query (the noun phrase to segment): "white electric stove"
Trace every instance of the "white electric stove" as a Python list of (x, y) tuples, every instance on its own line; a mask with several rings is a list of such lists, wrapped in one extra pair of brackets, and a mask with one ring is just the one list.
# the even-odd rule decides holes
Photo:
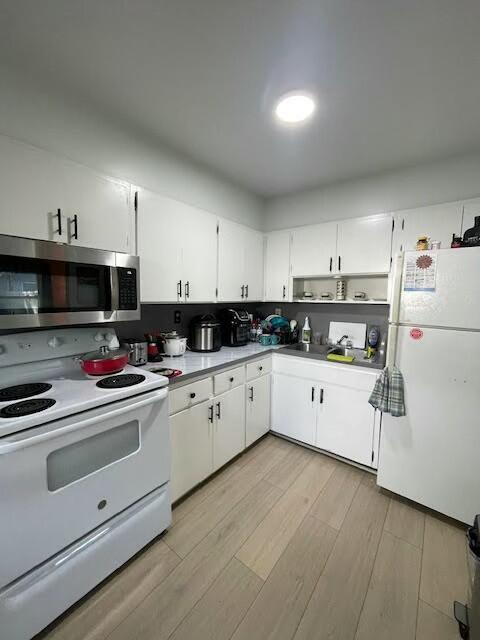
[(167, 378), (130, 366), (112, 376), (90, 377), (83, 372), (76, 357), (111, 342), (113, 332), (81, 328), (13, 334), (0, 337), (0, 521), (0, 616), (2, 631), (9, 640), (28, 640), (169, 526), (171, 519), (169, 486), (170, 468), (170, 450), (167, 403)]

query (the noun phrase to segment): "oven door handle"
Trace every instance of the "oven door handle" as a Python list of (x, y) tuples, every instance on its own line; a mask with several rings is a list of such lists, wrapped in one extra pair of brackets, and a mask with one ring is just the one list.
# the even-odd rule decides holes
[[(19, 439), (15, 433), (15, 439), (8, 441), (8, 436), (0, 442), (0, 455), (4, 455), (48, 441), (85, 428), (98, 423), (100, 418), (97, 414), (96, 416), (75, 422), (62, 428), (53, 429), (37, 435), (28, 436), (28, 429), (23, 438)], [(155, 390), (155, 395), (150, 395), (127, 407), (123, 406), (108, 412), (101, 416), (101, 420), (107, 420), (146, 406), (153, 404), (167, 397), (168, 391), (165, 389)], [(39, 424), (39, 429), (43, 426)]]

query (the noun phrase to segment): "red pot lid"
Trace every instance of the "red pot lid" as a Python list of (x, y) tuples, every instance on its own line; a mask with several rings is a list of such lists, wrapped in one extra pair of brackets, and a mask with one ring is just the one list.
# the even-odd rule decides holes
[(90, 352), (85, 354), (81, 359), (84, 361), (93, 362), (98, 362), (108, 360), (116, 360), (121, 359), (128, 355), (128, 351), (126, 349), (122, 348), (111, 350), (106, 346), (102, 346), (99, 350)]

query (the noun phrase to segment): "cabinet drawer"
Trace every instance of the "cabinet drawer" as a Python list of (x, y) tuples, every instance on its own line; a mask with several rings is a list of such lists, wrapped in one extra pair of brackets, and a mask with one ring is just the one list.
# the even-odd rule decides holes
[(241, 366), (216, 375), (213, 377), (214, 383), (214, 391), (215, 395), (223, 393), (244, 383), (245, 379), (245, 371), (244, 366)]
[(169, 394), (169, 414), (171, 415), (197, 404), (208, 399), (213, 392), (212, 379), (213, 378), (209, 377), (172, 390)]
[(246, 376), (247, 380), (252, 380), (260, 376), (265, 375), (271, 372), (272, 364), (271, 357), (267, 357), (247, 364), (246, 367)]

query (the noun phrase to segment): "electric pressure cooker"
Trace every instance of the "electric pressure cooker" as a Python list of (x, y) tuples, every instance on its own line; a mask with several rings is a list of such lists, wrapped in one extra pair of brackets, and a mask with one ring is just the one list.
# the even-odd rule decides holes
[(203, 352), (212, 352), (220, 350), (222, 345), (221, 336), (221, 324), (213, 314), (205, 314), (196, 316), (191, 320), (190, 327), (189, 346), (192, 351)]

